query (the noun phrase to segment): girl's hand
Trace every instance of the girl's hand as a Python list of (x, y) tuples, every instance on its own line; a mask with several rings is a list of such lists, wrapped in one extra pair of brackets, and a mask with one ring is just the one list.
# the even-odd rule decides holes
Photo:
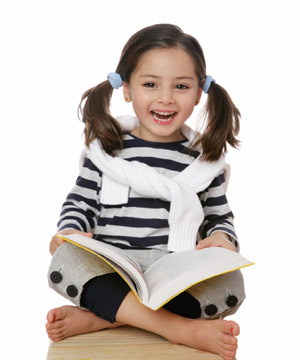
[(196, 249), (200, 250), (209, 247), (222, 247), (228, 249), (232, 251), (238, 252), (238, 250), (234, 244), (229, 240), (229, 236), (226, 234), (222, 232), (215, 232), (210, 236), (200, 241), (196, 247)]
[[(58, 238), (57, 234), (53, 236), (50, 243), (49, 250), (52, 256), (54, 254), (58, 247), (62, 245), (65, 241), (59, 237)], [(92, 238), (92, 233), (88, 233), (73, 229), (67, 229), (60, 231), (59, 234), (66, 235), (75, 234), (73, 233), (78, 233), (85, 236)]]

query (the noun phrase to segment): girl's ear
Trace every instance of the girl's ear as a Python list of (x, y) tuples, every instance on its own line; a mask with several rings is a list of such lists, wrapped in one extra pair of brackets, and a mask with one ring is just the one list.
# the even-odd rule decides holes
[(126, 102), (130, 102), (131, 100), (130, 91), (129, 84), (126, 82), (124, 82), (123, 85), (123, 91), (124, 99)]
[(199, 87), (198, 92), (196, 97), (195, 106), (199, 104), (202, 94), (202, 88), (200, 88)]

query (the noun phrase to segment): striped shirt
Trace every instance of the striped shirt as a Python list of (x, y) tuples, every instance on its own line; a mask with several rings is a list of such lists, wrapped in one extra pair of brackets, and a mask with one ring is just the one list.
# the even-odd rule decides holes
[[(100, 203), (100, 198), (102, 179), (102, 173), (87, 156), (86, 157), (75, 185), (63, 205), (60, 219), (58, 223), (58, 231), (68, 228), (72, 228), (87, 232), (93, 231), (93, 238), (121, 248), (148, 248), (167, 249), (169, 229), (168, 218), (170, 207), (170, 202), (159, 199), (142, 197), (131, 188), (128, 203), (121, 205), (105, 205)], [(171, 178), (183, 170), (195, 160), (199, 153), (188, 149), (190, 143), (187, 139), (171, 143), (158, 143), (142, 140), (129, 133), (124, 134), (123, 149), (118, 152), (117, 156), (128, 161), (139, 161), (155, 168), (157, 172)], [(229, 207), (225, 193), (225, 184), (224, 172), (215, 178), (207, 189), (199, 193), (198, 196), (204, 210), (205, 218), (199, 229), (199, 238), (205, 238), (218, 230), (228, 234), (234, 244), (238, 246), (233, 224), (233, 215)]]

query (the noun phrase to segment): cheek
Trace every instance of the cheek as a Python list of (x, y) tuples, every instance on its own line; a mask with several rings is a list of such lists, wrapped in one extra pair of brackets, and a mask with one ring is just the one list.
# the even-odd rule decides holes
[(196, 99), (189, 99), (189, 100), (185, 102), (184, 107), (184, 109), (185, 113), (190, 114), (192, 113), (195, 107)]
[(134, 106), (140, 109), (147, 108), (151, 102), (151, 101), (150, 97), (146, 94), (140, 93), (133, 93), (132, 96), (132, 101)]

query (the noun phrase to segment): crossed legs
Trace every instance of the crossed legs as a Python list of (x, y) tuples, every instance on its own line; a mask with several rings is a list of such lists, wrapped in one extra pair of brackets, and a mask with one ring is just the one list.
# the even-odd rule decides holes
[(73, 306), (66, 306), (51, 310), (48, 314), (46, 328), (50, 339), (54, 341), (59, 341), (67, 337), (79, 334), (120, 326), (126, 324), (147, 330), (162, 336), (173, 343), (186, 345), (194, 348), (219, 354), (223, 359), (228, 360), (234, 359), (237, 348), (237, 337), (239, 333), (239, 326), (235, 322), (220, 319), (216, 320), (192, 319), (181, 316), (162, 308), (156, 311), (150, 309), (139, 303), (134, 294), (129, 292), (120, 306), (116, 315), (116, 323), (111, 323), (102, 319), (89, 311)]

